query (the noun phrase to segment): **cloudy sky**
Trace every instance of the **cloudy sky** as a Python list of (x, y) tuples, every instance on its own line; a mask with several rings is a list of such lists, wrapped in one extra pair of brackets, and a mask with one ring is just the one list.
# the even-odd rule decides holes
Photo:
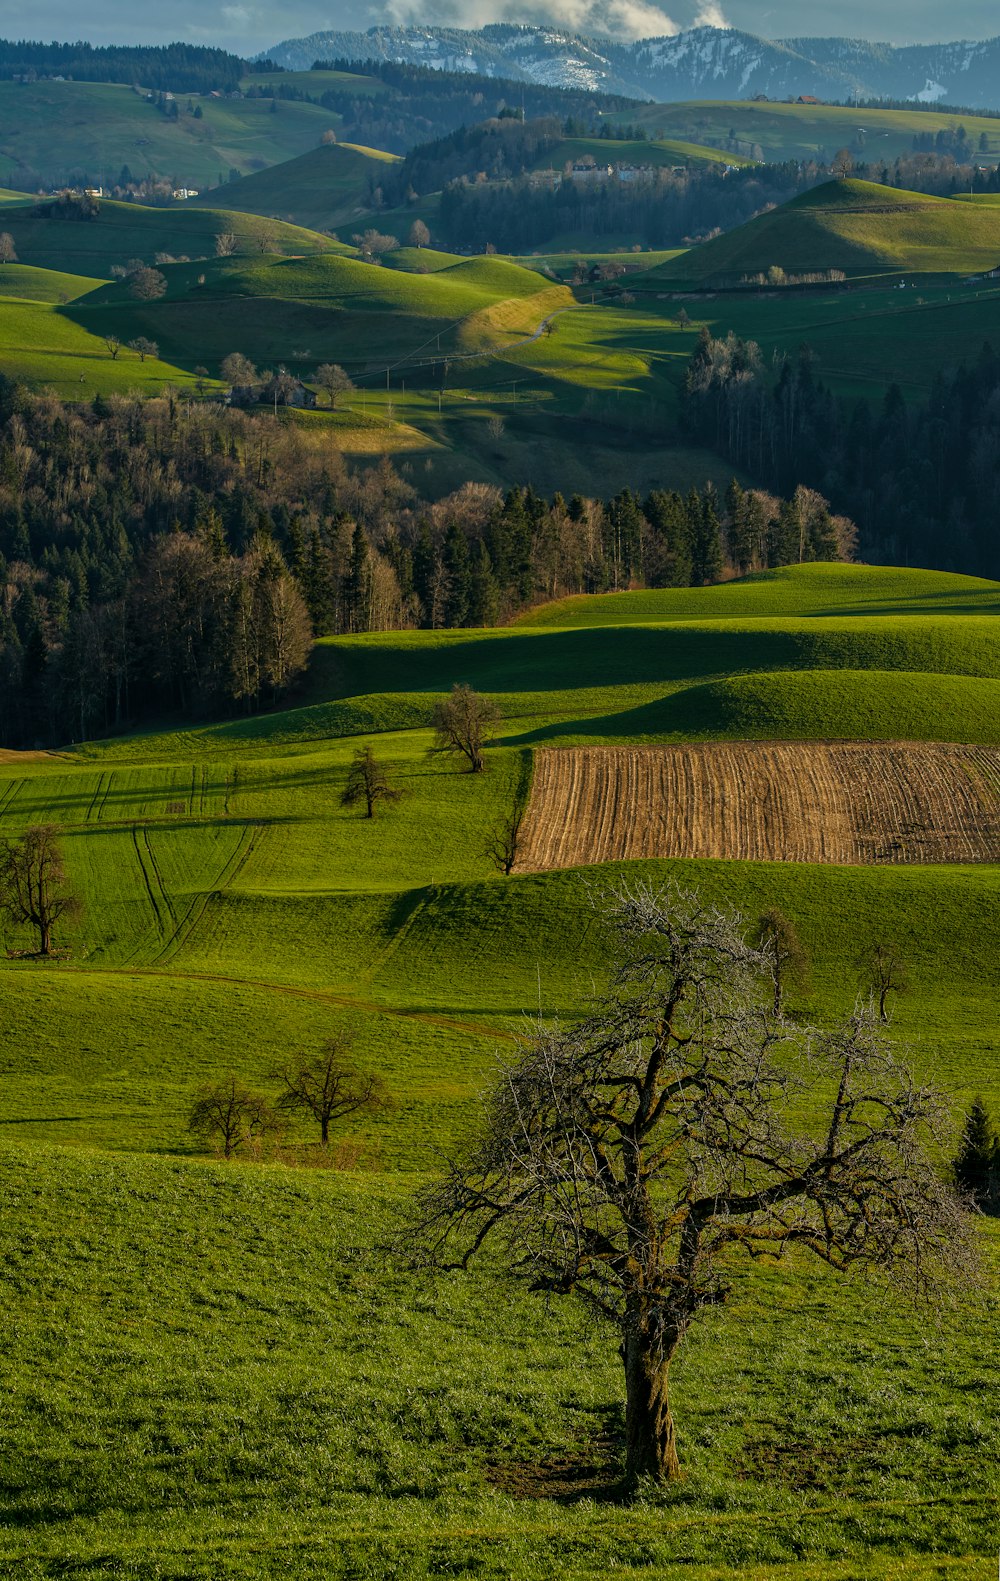
[(26, 8), (22, 0), (0, 0), (0, 37), (72, 40), (83, 37), (95, 42), (164, 42), (175, 39), (224, 45), (237, 52), (254, 52), (276, 42), (328, 28), (362, 29), (380, 22), (422, 22), (474, 26), (490, 21), (511, 20), (549, 21), (568, 28), (639, 37), (673, 32), (699, 21), (723, 22), (770, 37), (843, 35), (904, 42), (991, 37), (1000, 27), (995, 6), (987, 0), (956, 0), (947, 8), (932, 0), (763, 0), (652, 0), (286, 0), (280, 4), (263, 4), (256, 0), (160, 0), (156, 6), (140, 7), (132, 0), (92, 0), (83, 12), (77, 0), (37, 0)]

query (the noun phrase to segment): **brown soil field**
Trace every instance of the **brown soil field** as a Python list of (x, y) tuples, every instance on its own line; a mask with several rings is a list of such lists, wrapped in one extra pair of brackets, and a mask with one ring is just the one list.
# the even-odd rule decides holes
[(897, 863), (972, 863), (1000, 861), (1000, 748), (932, 743), (748, 742), (636, 748), (545, 749), (537, 752), (531, 798), (521, 830), (518, 872), (642, 858), (707, 858), (852, 864)]

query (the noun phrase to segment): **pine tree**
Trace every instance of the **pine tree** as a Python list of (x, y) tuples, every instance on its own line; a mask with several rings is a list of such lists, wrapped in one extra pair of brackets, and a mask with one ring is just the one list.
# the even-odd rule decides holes
[(959, 1150), (953, 1162), (953, 1169), (956, 1183), (971, 1196), (977, 1206), (985, 1212), (995, 1213), (1000, 1205), (1000, 1145), (989, 1114), (981, 1097), (976, 1096), (967, 1114)]

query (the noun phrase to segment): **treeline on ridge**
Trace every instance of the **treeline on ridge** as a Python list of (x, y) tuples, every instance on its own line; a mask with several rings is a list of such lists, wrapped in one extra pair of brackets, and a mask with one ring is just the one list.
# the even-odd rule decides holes
[(95, 83), (139, 84), (147, 88), (177, 92), (233, 91), (238, 87), (245, 68), (241, 59), (221, 49), (177, 43), (160, 46), (97, 46), (84, 42), (66, 43), (0, 40), (0, 80), (57, 77)]
[(802, 489), (784, 502), (732, 486), (722, 502), (711, 485), (685, 496), (659, 489), (642, 501), (626, 489), (610, 500), (542, 498), (529, 489), (472, 485), (428, 503), (386, 462), (351, 470), (319, 434), (280, 419), (162, 397), (115, 396), (78, 409), (0, 378), (0, 743), (6, 746), (50, 745), (116, 730), (153, 715), (249, 711), (278, 701), (305, 665), (312, 635), (404, 628), (493, 625), (546, 598), (634, 586), (687, 586), (786, 560), (849, 557), (855, 544), (852, 524), (832, 517), (821, 497)]
[(995, 462), (1000, 446), (1000, 359), (987, 343), (974, 365), (936, 372), (927, 401), (907, 403), (897, 384), (890, 387), (877, 410), (866, 400), (838, 397), (823, 384), (814, 353), (806, 344), (795, 357), (783, 357), (775, 374), (756, 344), (731, 334), (716, 338), (705, 328), (688, 367), (683, 398), (683, 422), (690, 439), (710, 447), (779, 494), (805, 482), (857, 522), (866, 558), (887, 563), (909, 563), (994, 578), (1000, 576), (1000, 473)]

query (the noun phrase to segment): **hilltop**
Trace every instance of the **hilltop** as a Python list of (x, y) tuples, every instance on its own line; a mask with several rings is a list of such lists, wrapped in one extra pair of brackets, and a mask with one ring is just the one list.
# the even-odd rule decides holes
[[(399, 163), (399, 156), (347, 143), (334, 143), (320, 146), (262, 172), (249, 175), (226, 187), (224, 195), (228, 210), (280, 219), (312, 229), (330, 229), (356, 220), (370, 225), (379, 219), (372, 211), (372, 193), (390, 168)], [(212, 206), (218, 199), (219, 193), (200, 194), (195, 203), (200, 206)]]
[(828, 182), (724, 235), (715, 238), (658, 268), (657, 277), (704, 285), (737, 284), (746, 276), (758, 276), (776, 265), (790, 275), (840, 270), (855, 277), (904, 272), (937, 274), (983, 272), (1000, 265), (1000, 211), (992, 205), (971, 205), (851, 179)]

